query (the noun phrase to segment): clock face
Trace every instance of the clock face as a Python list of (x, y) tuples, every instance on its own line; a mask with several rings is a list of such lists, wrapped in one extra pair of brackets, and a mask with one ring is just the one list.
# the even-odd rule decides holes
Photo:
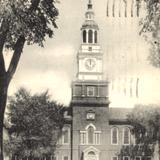
[(95, 113), (87, 113), (87, 119), (90, 120), (94, 120), (95, 118)]
[(88, 70), (92, 70), (95, 66), (96, 65), (96, 61), (94, 59), (90, 58), (85, 61), (85, 66)]

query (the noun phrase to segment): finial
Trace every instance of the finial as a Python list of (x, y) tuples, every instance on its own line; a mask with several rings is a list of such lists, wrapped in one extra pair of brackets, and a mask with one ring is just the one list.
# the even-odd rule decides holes
[(88, 9), (92, 9), (92, 2), (93, 1), (89, 0), (88, 7)]

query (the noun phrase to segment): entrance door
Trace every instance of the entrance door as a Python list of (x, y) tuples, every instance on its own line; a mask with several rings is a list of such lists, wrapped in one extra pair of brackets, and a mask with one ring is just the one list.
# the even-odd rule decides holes
[(87, 160), (97, 160), (95, 156), (88, 156)]

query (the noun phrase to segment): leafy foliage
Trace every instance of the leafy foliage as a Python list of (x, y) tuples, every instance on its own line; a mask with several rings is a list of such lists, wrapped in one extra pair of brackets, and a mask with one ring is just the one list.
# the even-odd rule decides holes
[[(155, 66), (158, 67), (160, 67), (160, 1), (158, 0), (144, 0), (146, 4), (147, 13), (145, 18), (142, 20), (141, 25), (142, 23), (142, 28), (141, 33), (143, 33), (147, 38), (151, 44), (152, 48), (151, 49), (151, 53), (149, 57), (150, 62)], [(139, 4), (141, 1), (139, 0)]]
[(10, 136), (10, 140), (8, 145), (8, 152), (12, 151), (11, 155), (16, 155), (20, 157), (41, 157), (45, 155), (50, 155), (51, 153), (53, 154), (55, 149), (57, 140), (62, 128), (64, 123), (63, 114), (63, 106), (58, 104), (55, 102), (51, 101), (47, 92), (42, 93), (38, 95), (32, 95), (25, 89), (21, 89), (13, 96), (15, 97), (10, 98), (8, 108), (9, 106), (9, 111), (10, 111), (8, 115), (9, 119), (10, 119), (11, 125), (8, 129), (9, 134)]
[(124, 146), (121, 150), (120, 156), (126, 155), (130, 155), (133, 159), (136, 156), (152, 156), (155, 151), (155, 146), (158, 144), (156, 143), (160, 144), (160, 107), (156, 105), (137, 105), (133, 110), (133, 112), (132, 113), (128, 115), (128, 119), (129, 123), (133, 126), (132, 130), (132, 134), (134, 135), (136, 139), (136, 143), (133, 145), (128, 146)]
[[(6, 104), (8, 88), (11, 80), (16, 71), (24, 46), (27, 42), (28, 45), (37, 44), (43, 47), (46, 37), (52, 37), (54, 33), (53, 29), (58, 27), (55, 22), (58, 15), (58, 11), (54, 4), (55, 4), (56, 0), (0, 0), (0, 159), (3, 160), (3, 129), (4, 115)], [(4, 52), (6, 49), (11, 51), (13, 54), (8, 68), (6, 68), (6, 60), (4, 57)]]
[(28, 44), (31, 44), (36, 43), (42, 46), (43, 46), (43, 42), (45, 39), (46, 34), (50, 37), (54, 36), (53, 35), (53, 30), (52, 26), (56, 27), (57, 28), (55, 21), (58, 14), (58, 10), (56, 9), (54, 5), (53, 0), (17, 0), (19, 1), (13, 0), (1, 0), (0, 2), (0, 6), (2, 6), (0, 12), (0, 22), (5, 25), (4, 29), (1, 25), (1, 32), (4, 32), (4, 30), (7, 30), (7, 36), (5, 40), (5, 47), (8, 48), (14, 49), (15, 44), (18, 38), (21, 36), (25, 37), (26, 40)]

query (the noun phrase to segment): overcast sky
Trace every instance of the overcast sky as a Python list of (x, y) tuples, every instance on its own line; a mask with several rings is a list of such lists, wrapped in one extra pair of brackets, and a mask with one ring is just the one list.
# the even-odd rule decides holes
[[(84, 15), (86, 8), (87, 0), (61, 0), (61, 2), (55, 6), (59, 9), (59, 16), (57, 20), (58, 29), (55, 30), (55, 35), (53, 39), (47, 39), (44, 45), (44, 49), (35, 45), (33, 46), (25, 46), (18, 68), (16, 72), (10, 85), (9, 91), (9, 95), (12, 95), (20, 87), (25, 87), (33, 92), (32, 93), (44, 91), (48, 89), (54, 100), (67, 105), (71, 99), (71, 83), (75, 74), (76, 70), (76, 55), (80, 45), (81, 41), (81, 37), (80, 28), (84, 20)], [(142, 103), (146, 101), (149, 103), (159, 103), (159, 93), (160, 89), (159, 84), (160, 77), (159, 76), (159, 70), (154, 68), (148, 64), (146, 60), (146, 56), (148, 52), (143, 50), (143, 55), (141, 51), (141, 59), (140, 63), (144, 63), (142, 68), (138, 70), (142, 70), (137, 74), (142, 78), (141, 85), (141, 99), (136, 101)], [(99, 25), (100, 29), (100, 43), (104, 52), (104, 58), (108, 54), (109, 50), (105, 44), (108, 43), (111, 38), (111, 34), (107, 33), (112, 31), (112, 27), (107, 29), (108, 23), (106, 17), (106, 0), (93, 0), (94, 8), (96, 16), (96, 20)], [(113, 103), (117, 101), (117, 94), (112, 100), (113, 106), (118, 107), (125, 107), (128, 101), (125, 96), (120, 98), (122, 103)], [(119, 49), (118, 42), (116, 46), (115, 52)], [(8, 60), (9, 58), (9, 53), (5, 53)], [(146, 48), (145, 45), (141, 44), (142, 48)], [(121, 28), (120, 30), (116, 32), (121, 32)], [(110, 44), (114, 42), (111, 40)], [(112, 69), (108, 68), (107, 71)], [(108, 39), (106, 38), (108, 34)], [(105, 61), (107, 63), (106, 58)]]

